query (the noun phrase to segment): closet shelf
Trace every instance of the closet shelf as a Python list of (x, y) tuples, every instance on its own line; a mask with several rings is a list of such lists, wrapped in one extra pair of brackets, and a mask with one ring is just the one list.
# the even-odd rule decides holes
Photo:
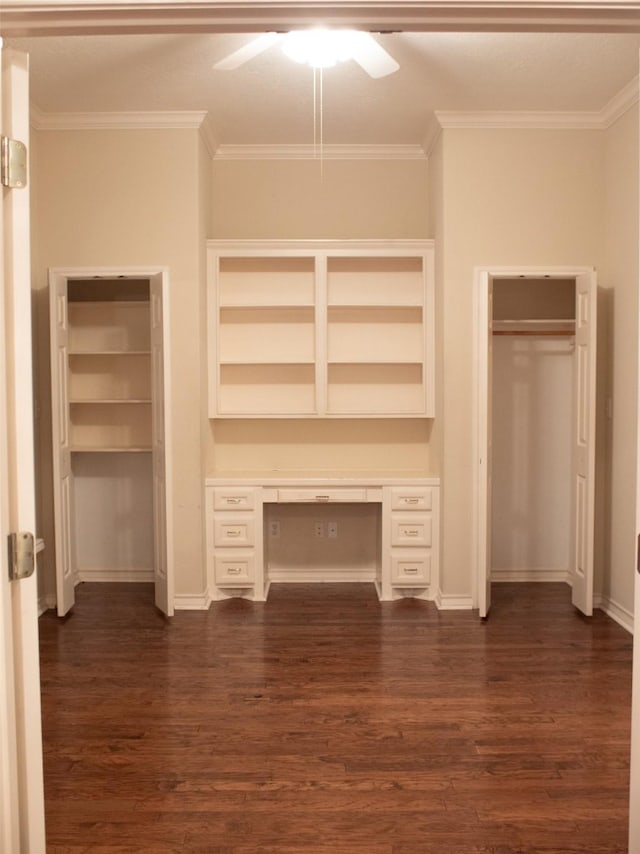
[(72, 445), (69, 450), (73, 453), (149, 453), (153, 449), (149, 446), (84, 446)]
[(81, 399), (75, 398), (69, 400), (70, 405), (116, 405), (139, 405), (137, 404), (147, 405), (151, 404), (151, 398), (95, 398), (89, 399), (85, 398)]
[(127, 357), (132, 356), (148, 356), (152, 352), (149, 350), (80, 350), (75, 349), (67, 351), (70, 357), (99, 357), (106, 356), (110, 357), (117, 356), (123, 356)]

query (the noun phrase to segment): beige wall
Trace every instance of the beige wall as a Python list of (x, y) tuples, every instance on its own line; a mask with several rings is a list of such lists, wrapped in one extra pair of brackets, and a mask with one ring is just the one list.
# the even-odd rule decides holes
[[(342, 161), (330, 160), (323, 163), (308, 160), (214, 161), (212, 190), (213, 206), (212, 239), (284, 239), (427, 238), (427, 165), (425, 160)], [(437, 471), (437, 461), (430, 453), (431, 421), (393, 420), (328, 420), (321, 422), (305, 420), (223, 420), (210, 422), (207, 472), (275, 469), (309, 471), (388, 469)]]
[(474, 267), (511, 265), (534, 266), (585, 265), (603, 266), (604, 205), (603, 134), (591, 131), (511, 130), (447, 130), (443, 131), (443, 254), (444, 296), (443, 320), (444, 352), (444, 399), (441, 413), (443, 437), (443, 590), (446, 595), (469, 595), (473, 589), (472, 568), (474, 564), (470, 521), (473, 517), (473, 285)]
[(204, 343), (200, 336), (203, 260), (201, 216), (207, 205), (198, 199), (203, 179), (199, 172), (204, 160), (199, 133), (195, 130), (111, 130), (103, 131), (50, 131), (34, 133), (35, 145), (33, 249), (34, 255), (33, 271), (37, 317), (38, 398), (41, 408), (39, 446), (43, 464), (39, 481), (41, 533), (47, 543), (47, 586), (51, 585), (53, 532), (50, 460), (50, 438), (47, 267), (104, 266), (168, 266), (170, 278), (170, 311), (173, 432), (174, 488), (171, 498), (176, 532), (174, 548), (177, 593), (202, 593), (205, 587), (201, 516), (202, 470), (201, 441), (201, 355)]
[(427, 167), (426, 160), (325, 160), (322, 164), (316, 160), (213, 160), (213, 216), (211, 237), (219, 239), (272, 239), (423, 238), (427, 236), (427, 195), (425, 191)]
[(638, 151), (638, 109), (637, 104), (605, 132), (605, 260), (601, 278), (607, 293), (609, 326), (608, 393), (611, 399), (611, 417), (607, 422), (608, 479), (602, 509), (606, 516), (608, 535), (606, 543), (606, 572), (603, 579), (603, 594), (614, 608), (619, 607), (628, 614), (633, 612), (635, 556), (636, 504), (638, 319)]

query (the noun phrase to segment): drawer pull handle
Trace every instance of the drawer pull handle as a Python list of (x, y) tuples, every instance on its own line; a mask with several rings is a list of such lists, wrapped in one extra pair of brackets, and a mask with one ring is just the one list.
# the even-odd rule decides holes
[(236, 575), (241, 573), (242, 571), (241, 567), (228, 567), (227, 572), (230, 575)]
[(405, 535), (409, 537), (415, 537), (419, 535), (419, 531), (416, 529), (406, 529), (405, 531)]
[(327, 502), (331, 499), (329, 495), (316, 495), (314, 500), (321, 502)]
[(418, 572), (418, 568), (416, 567), (405, 567), (403, 571), (405, 575), (406, 574), (417, 574)]
[(225, 500), (227, 504), (236, 505), (240, 504), (242, 500), (238, 497), (227, 497)]
[(241, 536), (241, 531), (237, 529), (228, 529), (226, 533), (227, 537), (233, 538)]
[(415, 505), (419, 503), (419, 499), (416, 497), (406, 497), (402, 500), (404, 500), (405, 504)]

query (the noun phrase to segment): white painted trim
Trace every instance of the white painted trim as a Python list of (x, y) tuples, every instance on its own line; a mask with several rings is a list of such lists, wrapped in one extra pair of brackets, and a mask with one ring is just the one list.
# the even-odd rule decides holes
[(175, 594), (174, 599), (174, 606), (175, 610), (208, 610), (212, 600), (208, 592), (202, 594)]
[(492, 0), (440, 0), (436, 3), (417, 0), (318, 0), (310, 4), (295, 0), (141, 0), (113, 0), (109, 3), (92, 0), (77, 0), (62, 2), (55, 0), (3, 0), (2, 36), (9, 37), (49, 35), (89, 34), (210, 32), (261, 32), (265, 30), (285, 30), (307, 25), (346, 26), (370, 30), (453, 31), (591, 31), (638, 32), (638, 0)]
[(569, 568), (539, 568), (491, 568), (491, 578), (492, 582), (524, 583), (537, 582), (559, 582), (571, 584), (571, 574)]
[(207, 111), (154, 111), (106, 112), (70, 112), (46, 113), (32, 105), (31, 112), (31, 125), (37, 131), (57, 130), (94, 130), (125, 129), (199, 129), (208, 116)]
[(605, 129), (611, 126), (638, 102), (639, 94), (640, 78), (637, 76), (618, 92), (609, 102), (601, 112), (603, 126)]
[(434, 113), (442, 129), (456, 128), (461, 129), (600, 129), (604, 126), (601, 112), (514, 111), (445, 111), (439, 110)]
[(628, 632), (633, 635), (634, 631), (634, 617), (633, 613), (609, 597), (604, 595), (600, 596), (594, 596), (594, 607), (601, 610)]
[(298, 145), (221, 145), (216, 149), (215, 160), (385, 160), (426, 160), (426, 154), (423, 146), (410, 144), (400, 145), (323, 145), (322, 150), (311, 144), (302, 144)]
[(214, 157), (218, 147), (214, 125), (209, 113), (205, 111), (105, 112), (88, 112), (46, 113), (33, 103), (30, 112), (30, 122), (32, 130), (41, 131), (97, 130), (165, 130), (170, 129), (199, 131), (210, 157)]
[(376, 569), (369, 567), (359, 569), (351, 568), (323, 568), (315, 567), (307, 569), (288, 567), (274, 567), (270, 566), (268, 572), (270, 582), (275, 583), (283, 582), (298, 583), (315, 583), (364, 582), (373, 583), (376, 579)]
[(125, 582), (129, 583), (144, 582), (154, 582), (153, 568), (124, 568), (120, 569), (112, 568), (89, 568), (83, 569), (79, 568), (77, 571), (77, 583), (86, 582)]
[[(608, 128), (638, 102), (639, 94), (639, 79), (637, 76), (627, 84), (599, 111), (457, 111), (438, 110), (433, 113), (441, 129), (546, 129), (569, 130), (603, 130)], [(437, 137), (431, 128), (424, 148), (429, 152)]]
[(38, 600), (38, 617), (42, 616), (47, 610), (55, 609), (56, 605), (56, 598), (54, 594), (46, 594), (39, 597)]
[(438, 610), (473, 610), (474, 604), (471, 596), (459, 594), (445, 594), (439, 589), (434, 600)]

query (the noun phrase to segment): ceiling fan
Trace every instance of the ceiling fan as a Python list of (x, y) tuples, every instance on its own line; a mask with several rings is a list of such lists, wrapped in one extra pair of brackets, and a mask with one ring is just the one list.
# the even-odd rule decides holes
[(317, 28), (284, 33), (268, 32), (261, 34), (245, 45), (214, 64), (213, 68), (217, 70), (234, 70), (248, 62), (274, 45), (280, 43), (286, 55), (297, 62), (307, 64), (314, 68), (323, 68), (330, 67), (341, 61), (352, 59), (368, 74), (373, 78), (381, 78), (399, 70), (399, 64), (376, 40), (370, 33), (351, 30), (333, 30)]

